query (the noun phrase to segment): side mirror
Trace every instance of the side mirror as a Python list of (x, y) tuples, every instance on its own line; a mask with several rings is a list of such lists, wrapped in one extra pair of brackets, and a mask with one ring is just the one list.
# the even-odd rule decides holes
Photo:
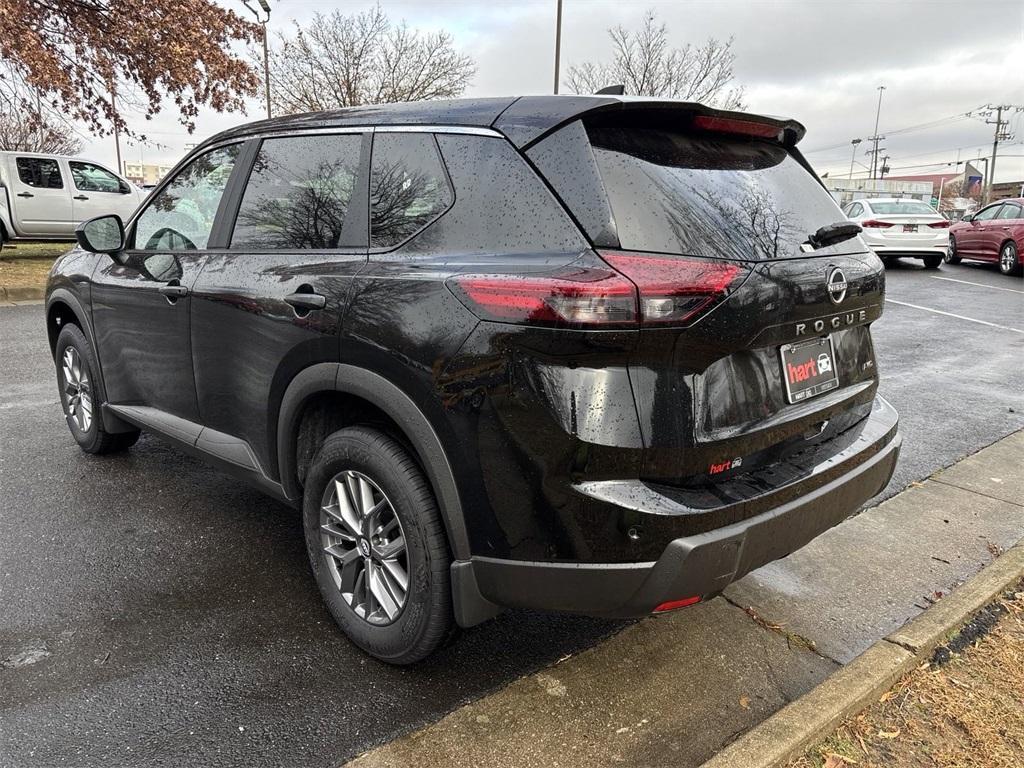
[(88, 251), (96, 253), (104, 253), (110, 255), (120, 252), (124, 249), (125, 239), (124, 225), (120, 217), (115, 214), (109, 214), (88, 220), (78, 225), (75, 231), (76, 238), (80, 246)]
[(966, 222), (971, 222), (973, 218), (971, 214), (965, 214), (961, 217), (961, 221)]
[(127, 183), (123, 181), (119, 181), (119, 190), (121, 194), (130, 194), (132, 190), (131, 186)]

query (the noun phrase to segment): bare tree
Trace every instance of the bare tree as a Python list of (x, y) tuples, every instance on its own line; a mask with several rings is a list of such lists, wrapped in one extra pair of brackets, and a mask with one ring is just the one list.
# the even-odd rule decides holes
[(48, 119), (44, 116), (33, 116), (20, 111), (1, 109), (0, 114), (0, 151), (40, 152), (53, 154), (74, 155), (81, 151), (81, 142), (79, 138), (66, 123)]
[(454, 48), (450, 35), (444, 31), (425, 33), (409, 29), (404, 22), (394, 25), (378, 6), (358, 15), (345, 15), (335, 9), (329, 16), (317, 14), (309, 26), (296, 25), (295, 35), (280, 34), (270, 53), (271, 97), (274, 114), (287, 114), (368, 104), (456, 97), (462, 93), (475, 73), (474, 61)]
[(623, 84), (627, 94), (684, 99), (728, 109), (742, 109), (743, 87), (733, 85), (733, 38), (723, 41), (713, 38), (698, 46), (687, 43), (683, 48), (671, 48), (667, 26), (658, 22), (655, 11), (647, 11), (640, 31), (631, 31), (619, 26), (608, 30), (613, 46), (613, 62), (586, 62), (571, 66), (567, 73), (568, 86), (577, 93), (593, 93), (608, 85)]

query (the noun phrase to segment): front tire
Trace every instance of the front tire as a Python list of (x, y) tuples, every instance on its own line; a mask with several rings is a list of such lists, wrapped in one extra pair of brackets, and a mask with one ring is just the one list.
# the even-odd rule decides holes
[(449, 570), (451, 561), (446, 535), (434, 496), (421, 470), (400, 444), (382, 432), (358, 425), (335, 432), (322, 443), (314, 458), (305, 482), (303, 507), (306, 544), (312, 570), (324, 600), (335, 621), (355, 645), (381, 661), (400, 665), (418, 662), (435, 651), (451, 635), (454, 625)]
[(99, 410), (100, 406), (95, 373), (98, 369), (92, 348), (81, 329), (77, 325), (69, 324), (64, 327), (58, 336), (55, 353), (56, 370), (61, 402), (68, 426), (74, 438), (84, 452), (94, 454), (104, 454), (126, 450), (137, 441), (140, 433), (137, 429), (120, 433), (110, 433), (105, 430)]
[(943, 260), (944, 257), (939, 255), (935, 255), (933, 256), (925, 256), (923, 259), (924, 265), (926, 269), (938, 269)]
[(946, 263), (951, 264), (959, 264), (963, 260), (957, 254), (955, 238), (950, 236), (946, 252), (943, 258)]
[(999, 268), (1001, 273), (1008, 276), (1013, 276), (1020, 275), (1022, 271), (1018, 253), (1015, 242), (1010, 241), (1004, 244), (1000, 250), (999, 263)]

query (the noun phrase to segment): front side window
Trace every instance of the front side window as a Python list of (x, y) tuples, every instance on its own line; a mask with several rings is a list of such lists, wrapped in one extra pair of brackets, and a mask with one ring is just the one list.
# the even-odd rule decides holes
[(995, 218), (1001, 207), (1000, 205), (994, 205), (979, 211), (973, 218), (974, 220), (979, 221), (990, 220)]
[[(230, 245), (231, 249), (324, 249), (338, 247), (358, 175), (362, 140), (361, 133), (269, 139), (264, 141), (257, 156), (243, 196)], [(349, 226), (366, 227), (364, 220)]]
[(198, 157), (176, 175), (172, 181), (160, 191), (137, 220), (134, 235), (134, 247), (138, 249), (180, 251), (206, 248), (221, 199), (242, 145), (234, 144), (210, 151)]
[(380, 133), (375, 136), (372, 155), (370, 187), (371, 212), (370, 245), (374, 248), (388, 248), (399, 244), (424, 228), (450, 207), (453, 197), (433, 135), (425, 133)]
[(121, 193), (121, 181), (112, 173), (94, 164), (80, 161), (68, 161), (74, 185), (79, 191), (86, 191), (116, 193)]
[(860, 216), (862, 213), (862, 206), (860, 203), (856, 203), (850, 206), (848, 216), (851, 218)]
[(54, 159), (44, 158), (32, 158), (20, 157), (15, 160), (20, 181), (26, 185), (38, 188), (60, 189), (64, 187), (58, 162)]

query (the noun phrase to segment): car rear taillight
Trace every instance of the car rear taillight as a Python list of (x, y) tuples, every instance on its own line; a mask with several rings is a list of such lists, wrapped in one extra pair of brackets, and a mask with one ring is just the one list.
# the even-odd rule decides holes
[(683, 325), (691, 323), (726, 297), (730, 289), (747, 271), (736, 264), (722, 261), (662, 256), (624, 251), (602, 250), (598, 253), (608, 263), (637, 286), (640, 318), (643, 325)]
[(860, 222), (861, 228), (889, 228), (895, 226), (892, 223), (875, 220), (868, 220)]
[(449, 287), (478, 317), (494, 321), (561, 327), (588, 328), (635, 328), (640, 326), (689, 325), (721, 301), (748, 271), (737, 264), (727, 262), (616, 251), (604, 250), (598, 252), (608, 265), (568, 266), (548, 274), (480, 274), (458, 275), (448, 281)]
[(482, 318), (506, 322), (569, 327), (631, 327), (637, 324), (637, 305), (636, 288), (625, 278), (608, 267), (570, 267), (548, 275), (463, 275), (452, 278), (449, 285)]
[(927, 224), (929, 227), (938, 229), (941, 228), (949, 228), (952, 224), (952, 222), (948, 220), (944, 220)]
[(760, 122), (733, 118), (699, 115), (693, 118), (693, 127), (701, 130), (763, 138), (768, 138), (782, 141), (783, 131), (776, 125)]

